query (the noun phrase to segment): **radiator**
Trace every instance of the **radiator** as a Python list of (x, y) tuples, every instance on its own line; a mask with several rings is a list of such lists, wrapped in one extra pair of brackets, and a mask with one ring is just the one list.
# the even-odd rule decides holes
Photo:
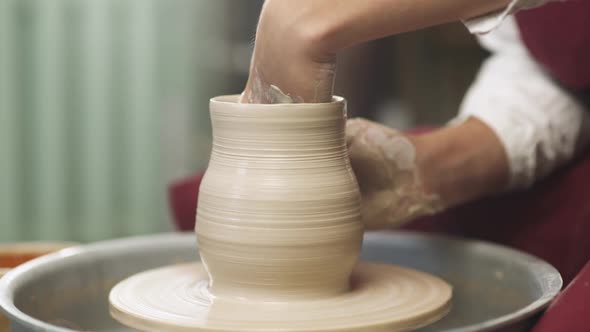
[(218, 42), (214, 49), (209, 42), (223, 40), (220, 16), (226, 3), (219, 1), (162, 0), (0, 0), (0, 241), (31, 240), (62, 240), (91, 241), (167, 230), (171, 228), (166, 200), (166, 185), (171, 180), (205, 166), (209, 147), (207, 100), (213, 88), (224, 84), (215, 70), (223, 68), (227, 59), (210, 55), (224, 45)]

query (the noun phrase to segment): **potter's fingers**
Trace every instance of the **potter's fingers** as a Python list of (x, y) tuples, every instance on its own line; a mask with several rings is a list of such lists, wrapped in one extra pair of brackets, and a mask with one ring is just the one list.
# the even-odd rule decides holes
[(414, 145), (406, 137), (399, 135), (401, 136), (388, 137), (375, 142), (375, 145), (379, 146), (385, 160), (400, 171), (412, 171), (416, 166), (416, 151)]
[(367, 145), (364, 140), (356, 140), (348, 147), (348, 152), (352, 167), (357, 178), (362, 191), (371, 191), (391, 185), (390, 172), (381, 157), (382, 153), (374, 148), (376, 147)]
[(400, 227), (409, 222), (421, 216), (433, 214), (442, 210), (439, 201), (434, 197), (428, 197), (419, 192), (400, 191), (394, 188), (380, 190), (376, 192), (364, 193), (362, 198), (363, 202), (361, 209), (362, 220), (367, 230), (376, 230), (388, 227)]
[(359, 134), (364, 127), (363, 123), (360, 118), (353, 118), (355, 119), (351, 119), (347, 120), (345, 129), (347, 146), (350, 146), (355, 139)]
[(361, 207), (362, 222), (367, 230), (377, 230), (385, 228), (389, 226), (392, 218), (390, 206), (392, 205), (392, 193), (388, 190), (381, 190), (375, 192), (363, 193), (362, 199), (363, 203)]
[(353, 141), (360, 138), (367, 138), (371, 141), (377, 141), (381, 144), (388, 139), (403, 136), (401, 133), (394, 129), (363, 118), (354, 118), (347, 121), (346, 126), (346, 137), (348, 146)]

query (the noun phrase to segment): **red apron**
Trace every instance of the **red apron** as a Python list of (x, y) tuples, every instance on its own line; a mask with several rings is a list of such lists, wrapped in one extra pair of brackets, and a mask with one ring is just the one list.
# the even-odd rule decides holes
[(590, 90), (590, 0), (570, 0), (563, 2), (554, 2), (538, 8), (519, 12), (515, 17), (524, 43), (534, 58), (560, 83), (565, 87), (576, 92)]
[[(581, 270), (536, 326), (534, 332), (568, 331), (573, 332), (590, 331), (590, 245), (590, 191), (584, 188), (590, 181), (590, 159), (587, 152), (585, 160), (579, 163), (558, 179), (551, 181), (558, 185), (542, 196), (554, 195), (553, 208), (554, 218), (549, 218), (543, 223), (549, 236), (533, 238), (529, 241), (541, 241), (551, 238), (548, 249), (554, 251), (554, 255), (547, 255), (562, 268), (566, 282), (568, 283), (577, 270)], [(556, 81), (580, 100), (590, 111), (590, 0), (571, 0), (563, 2), (555, 2), (536, 9), (520, 12), (515, 16), (524, 43), (536, 61), (541, 64)], [(536, 203), (542, 202), (533, 198), (533, 209), (542, 209)], [(577, 200), (577, 204), (568, 204), (567, 200)], [(584, 183), (584, 186), (576, 185), (570, 182)], [(585, 197), (579, 200), (574, 197)], [(529, 217), (535, 217), (533, 212)], [(563, 255), (560, 260), (557, 255)], [(584, 262), (588, 262), (583, 269)]]

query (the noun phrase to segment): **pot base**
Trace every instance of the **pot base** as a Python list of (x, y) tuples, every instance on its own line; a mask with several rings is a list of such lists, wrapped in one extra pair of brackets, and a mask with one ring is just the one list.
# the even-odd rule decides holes
[(443, 317), (450, 309), (452, 293), (451, 286), (441, 279), (416, 270), (378, 263), (359, 263), (353, 272), (350, 291), (330, 298), (286, 301), (258, 301), (240, 298), (216, 297), (208, 292), (208, 276), (201, 262), (160, 268), (140, 273), (122, 281), (113, 288), (109, 295), (111, 316), (129, 327), (145, 331), (232, 331), (236, 332), (271, 331), (297, 332), (318, 331), (326, 332), (383, 331), (408, 331), (427, 325)]

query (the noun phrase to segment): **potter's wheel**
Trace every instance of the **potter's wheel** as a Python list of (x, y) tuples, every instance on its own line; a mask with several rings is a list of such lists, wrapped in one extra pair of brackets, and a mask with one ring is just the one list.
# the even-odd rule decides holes
[(202, 264), (195, 263), (161, 268), (144, 272), (127, 279), (115, 286), (110, 295), (111, 315), (124, 324), (144, 331), (342, 331), (405, 331), (429, 324), (445, 315), (450, 308), (451, 288), (446, 282), (434, 276), (414, 270), (386, 264), (360, 263), (353, 272), (351, 290), (328, 297), (282, 301), (265, 300), (236, 297), (215, 297), (210, 294), (208, 288), (208, 276)]
[[(530, 330), (530, 320), (556, 296), (562, 285), (560, 275), (552, 266), (537, 258), (510, 248), (478, 241), (397, 231), (367, 234), (363, 243), (362, 260), (370, 262), (380, 262), (413, 268), (441, 277), (453, 286), (453, 306), (449, 314), (439, 321), (418, 331), (422, 332), (463, 332), (502, 331), (522, 332)], [(108, 296), (110, 291), (120, 281), (138, 273), (160, 267), (193, 262), (199, 258), (193, 234), (162, 234), (113, 240), (82, 246), (40, 258), (18, 267), (0, 279), (0, 307), (10, 319), (13, 331), (46, 331), (50, 332), (81, 331), (124, 332), (133, 331), (110, 317)]]
[(199, 246), (201, 262), (190, 266), (172, 266), (139, 274), (120, 283), (112, 290), (110, 298), (113, 316), (128, 326), (145, 331), (260, 332), (264, 331), (311, 332), (405, 331), (423, 326), (441, 318), (449, 309), (452, 293), (451, 287), (441, 279), (418, 271), (381, 264), (357, 264), (362, 245), (364, 226), (361, 213), (361, 193), (349, 160), (345, 134), (346, 122), (346, 101), (339, 96), (327, 103), (267, 104), (245, 104), (238, 101), (239, 95), (212, 97), (210, 106), (213, 142), (208, 166), (199, 188), (195, 233)]

